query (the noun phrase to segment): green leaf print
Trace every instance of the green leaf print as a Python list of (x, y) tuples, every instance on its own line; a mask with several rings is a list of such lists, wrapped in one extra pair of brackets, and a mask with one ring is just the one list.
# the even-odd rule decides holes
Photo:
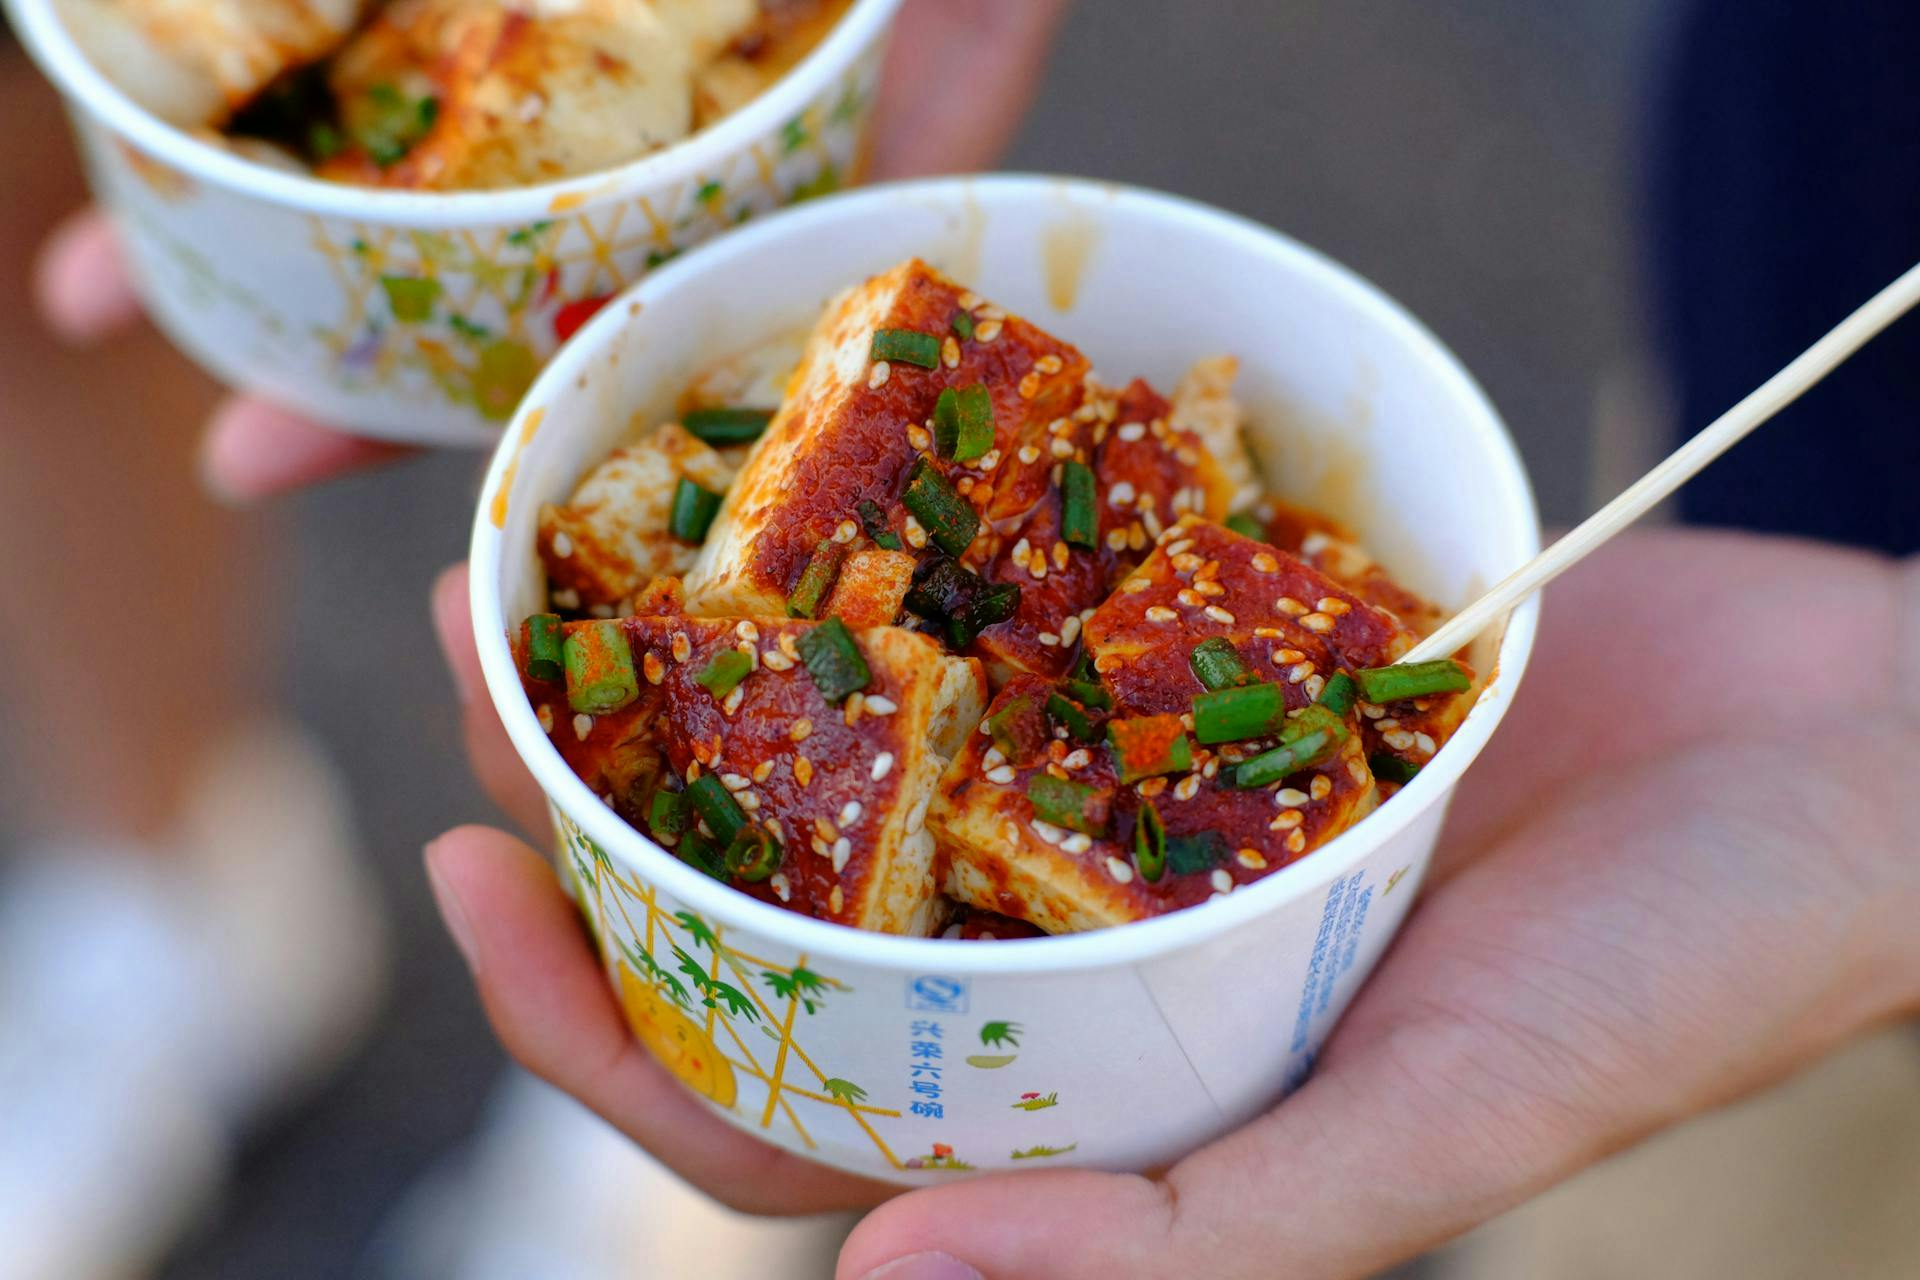
[(993, 1021), (985, 1024), (980, 1030), (979, 1037), (982, 1044), (991, 1047), (998, 1047), (1004, 1045), (1019, 1047), (1019, 1035), (1022, 1030), (1021, 1025), (1015, 1022)]
[(823, 1088), (829, 1095), (842, 1102), (851, 1104), (865, 1101), (869, 1095), (864, 1089), (850, 1081), (838, 1078), (824, 1080)]
[(673, 917), (691, 936), (696, 946), (704, 947), (717, 955), (719, 951), (719, 943), (717, 937), (703, 919), (688, 911), (675, 912)]

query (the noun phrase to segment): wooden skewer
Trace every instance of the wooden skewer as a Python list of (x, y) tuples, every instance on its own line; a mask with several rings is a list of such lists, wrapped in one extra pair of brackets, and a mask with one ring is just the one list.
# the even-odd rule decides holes
[(1462, 610), (1403, 657), (1403, 664), (1449, 657), (1517, 605), (1647, 513), (1742, 438), (1786, 407), (1920, 301), (1920, 265), (1915, 265), (1886, 287), (1793, 361), (1593, 515)]

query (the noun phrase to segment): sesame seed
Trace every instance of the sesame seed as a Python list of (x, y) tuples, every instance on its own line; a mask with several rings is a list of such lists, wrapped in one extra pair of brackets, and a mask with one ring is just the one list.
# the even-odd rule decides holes
[(1129, 578), (1122, 583), (1119, 589), (1123, 594), (1137, 594), (1149, 590), (1152, 584), (1149, 578), (1142, 576), (1135, 576)]
[(1310, 662), (1302, 662), (1293, 666), (1288, 673), (1288, 683), (1299, 684), (1314, 674), (1314, 665)]
[(685, 633), (676, 632), (672, 635), (670, 643), (670, 652), (674, 662), (685, 663), (691, 655), (691, 642)]
[(1115, 655), (1103, 654), (1095, 658), (1094, 665), (1095, 671), (1101, 674), (1108, 674), (1118, 670), (1124, 666), (1124, 661)]
[(583, 713), (578, 713), (573, 716), (572, 724), (577, 740), (583, 741), (591, 734), (594, 724), (594, 717)]
[(832, 540), (838, 544), (850, 543), (859, 532), (859, 527), (850, 519), (844, 519), (835, 529)]
[(997, 449), (993, 449), (979, 459), (975, 464), (978, 469), (984, 472), (990, 472), (998, 466), (1001, 460), (1001, 452)]
[(1235, 615), (1229, 611), (1217, 605), (1209, 605), (1204, 611), (1206, 616), (1219, 623), (1229, 626), (1235, 622)]
[(650, 684), (658, 685), (662, 683), (665, 674), (664, 663), (657, 654), (650, 651), (644, 655), (642, 665), (643, 673)]
[(1031, 465), (1039, 460), (1040, 452), (1036, 446), (1030, 444), (1021, 446), (1017, 456), (1020, 462), (1026, 465)]
[(1051, 442), (1049, 450), (1052, 456), (1058, 459), (1068, 459), (1073, 457), (1075, 452), (1074, 446), (1070, 440), (1056, 438)]
[(863, 806), (859, 800), (850, 800), (842, 808), (837, 819), (839, 827), (844, 829), (852, 826), (857, 823), (863, 813)]
[(1047, 576), (1048, 568), (1045, 558), (1039, 555), (1035, 555), (1029, 558), (1028, 570), (1032, 578), (1036, 580), (1043, 580)]
[(1176, 599), (1178, 603), (1184, 606), (1198, 608), (1204, 604), (1204, 599), (1199, 593), (1190, 589), (1183, 589), (1177, 593)]
[(1210, 883), (1216, 891), (1223, 894), (1231, 892), (1234, 886), (1231, 876), (1224, 868), (1215, 868), (1210, 875)]
[[(1176, 558), (1176, 565), (1179, 557), (1190, 551), (1194, 544), (1194, 540), (1189, 538), (1182, 538), (1174, 541), (1166, 548), (1168, 555)], [(1193, 566), (1197, 567), (1201, 560), (1197, 557), (1193, 557)]]
[(1201, 768), (1200, 772), (1203, 777), (1210, 780), (1217, 776), (1219, 765), (1219, 761), (1215, 759), (1209, 759)]
[(1276, 611), (1291, 616), (1298, 617), (1310, 612), (1307, 608), (1298, 601), (1289, 596), (1281, 596), (1275, 603)]
[(1036, 360), (1034, 368), (1044, 374), (1051, 375), (1061, 372), (1064, 366), (1062, 360), (1058, 355), (1049, 353)]
[(1091, 848), (1092, 842), (1091, 838), (1085, 834), (1076, 832), (1066, 837), (1062, 842), (1060, 847), (1066, 852), (1072, 854), (1079, 854), (1087, 852)]
[(1174, 610), (1165, 606), (1155, 605), (1147, 608), (1145, 612), (1145, 617), (1147, 621), (1162, 623), (1176, 621), (1177, 615)]
[(1306, 844), (1305, 833), (1300, 830), (1295, 830), (1286, 839), (1285, 846), (1289, 852), (1297, 855), (1305, 851)]
[(1132, 483), (1125, 481), (1120, 481), (1111, 486), (1108, 493), (1108, 499), (1110, 504), (1116, 507), (1127, 505), (1133, 502), (1136, 497), (1136, 489)]
[(1133, 871), (1129, 864), (1115, 856), (1109, 855), (1106, 860), (1106, 865), (1109, 876), (1116, 882), (1122, 884), (1130, 883), (1134, 877)]
[(1163, 524), (1155, 512), (1149, 508), (1143, 498), (1140, 506), (1142, 514), (1142, 518), (1147, 534), (1156, 540), (1161, 537), (1165, 530)]
[(744, 700), (747, 685), (743, 683), (737, 685), (726, 695), (721, 704), (721, 708), (724, 714), (730, 717), (738, 711)]
[(550, 735), (553, 731), (554, 725), (554, 718), (551, 706), (547, 704), (541, 704), (537, 709), (537, 718), (543, 732)]
[(1034, 832), (1040, 839), (1049, 844), (1057, 846), (1065, 837), (1065, 830), (1037, 818), (1032, 821), (1031, 825)]
[[(1199, 569), (1203, 562), (1200, 557), (1190, 552), (1175, 551), (1171, 553), (1173, 566), (1177, 572), (1189, 573)], [(1190, 545), (1189, 543), (1175, 545)]]
[(1304, 816), (1298, 808), (1289, 808), (1276, 815), (1270, 824), (1270, 829), (1278, 831), (1290, 830), (1299, 827), (1304, 820)]
[(1077, 748), (1067, 754), (1061, 762), (1064, 767), (1070, 770), (1085, 768), (1091, 761), (1090, 752), (1085, 748)]
[(720, 779), (723, 785), (728, 791), (737, 793), (746, 790), (750, 785), (750, 779), (743, 775), (735, 773), (726, 773), (721, 775)]
[(909, 424), (907, 428), (907, 437), (911, 446), (917, 451), (924, 452), (931, 448), (932, 438), (925, 428), (916, 424)]
[(1036, 397), (1041, 384), (1041, 379), (1038, 373), (1030, 371), (1022, 377), (1017, 386), (1017, 391), (1021, 398), (1030, 400)]
[(1058, 647), (1061, 642), (1059, 635), (1049, 632), (1041, 632), (1037, 637), (1040, 644), (1045, 647)]
[(739, 797), (739, 802), (744, 810), (751, 812), (756, 810), (760, 807), (761, 801), (758, 795), (750, 791), (742, 793)]
[(588, 612), (593, 617), (597, 619), (611, 619), (614, 615), (614, 607), (610, 604), (601, 603), (592, 606)]
[(948, 369), (957, 368), (960, 361), (960, 350), (958, 342), (954, 336), (950, 335), (944, 339), (942, 346), (942, 361)]
[(1418, 731), (1415, 735), (1415, 743), (1417, 747), (1423, 754), (1432, 755), (1438, 750), (1434, 739), (1426, 733)]
[(1305, 660), (1305, 654), (1297, 649), (1287, 648), (1280, 648), (1273, 653), (1273, 661), (1278, 665), (1297, 663)]
[(894, 758), (891, 752), (881, 752), (875, 758), (870, 773), (871, 779), (877, 782), (885, 778), (890, 771), (894, 763)]
[(1199, 453), (1191, 446), (1183, 445), (1176, 452), (1176, 457), (1182, 464), (1188, 467), (1198, 466), (1199, 461)]
[(1317, 702), (1325, 688), (1326, 680), (1321, 675), (1315, 674), (1305, 680), (1303, 686), (1309, 697)]
[(1388, 730), (1382, 734), (1383, 741), (1390, 747), (1396, 750), (1407, 750), (1413, 747), (1416, 741), (1413, 734), (1403, 729)]
[(866, 710), (868, 714), (879, 716), (889, 716), (898, 710), (897, 705), (892, 699), (879, 695), (869, 695), (866, 699)]
[(1183, 801), (1191, 800), (1197, 794), (1200, 784), (1200, 778), (1196, 775), (1188, 775), (1173, 787), (1175, 799)]
[(760, 656), (761, 663), (768, 669), (777, 672), (784, 672), (792, 669), (795, 664), (793, 659), (774, 649), (767, 651)]
[(1166, 790), (1168, 783), (1164, 776), (1156, 776), (1142, 781), (1135, 788), (1137, 793), (1143, 798), (1149, 799), (1157, 797)]
[(864, 712), (865, 696), (863, 692), (856, 691), (848, 696), (843, 708), (843, 719), (847, 727), (851, 728), (855, 727)]
[(843, 872), (850, 857), (852, 848), (850, 840), (844, 836), (835, 840), (830, 847), (829, 853), (834, 871), (838, 873)]
[(1257, 572), (1266, 573), (1276, 573), (1279, 568), (1279, 562), (1271, 555), (1263, 552), (1254, 554), (1251, 560), (1251, 565)]
[(563, 559), (570, 558), (573, 552), (573, 544), (570, 538), (563, 530), (555, 533), (551, 541), (551, 548), (556, 557)]
[(1349, 757), (1347, 767), (1350, 778), (1358, 785), (1366, 785), (1370, 779), (1370, 774), (1364, 761), (1356, 757)]
[(577, 591), (570, 588), (553, 591), (551, 595), (552, 604), (559, 608), (572, 610), (578, 608), (580, 604), (580, 599)]
[(1136, 442), (1142, 439), (1146, 433), (1145, 425), (1138, 422), (1123, 424), (1116, 431), (1117, 438), (1124, 442)]
[(1386, 717), (1386, 711), (1384, 707), (1364, 702), (1358, 704), (1362, 715), (1371, 720), (1378, 721)]
[(1325, 799), (1332, 791), (1332, 780), (1325, 775), (1316, 775), (1310, 785), (1311, 798), (1316, 801)]
[(916, 549), (924, 548), (928, 540), (928, 534), (913, 515), (909, 514), (905, 519), (903, 526), (903, 535), (908, 544)]
[(790, 901), (791, 893), (790, 881), (784, 873), (776, 872), (768, 880), (769, 886), (782, 902)]
[(1140, 522), (1134, 522), (1129, 527), (1127, 533), (1127, 543), (1130, 550), (1139, 551), (1145, 548), (1147, 541), (1147, 536)]
[(1350, 605), (1345, 601), (1331, 597), (1324, 597), (1317, 602), (1316, 608), (1322, 613), (1334, 616), (1344, 615), (1350, 611)]
[(1061, 623), (1060, 638), (1063, 645), (1071, 645), (1077, 638), (1083, 626), (1078, 615), (1070, 615)]
[(1308, 794), (1292, 787), (1284, 787), (1275, 793), (1275, 804), (1284, 807), (1293, 807), (1306, 804), (1309, 800)]
[(803, 755), (797, 755), (794, 760), (793, 771), (796, 781), (803, 787), (809, 786), (814, 774), (814, 768), (809, 758)]
[(774, 764), (772, 760), (768, 759), (755, 766), (751, 775), (754, 782), (759, 783), (765, 782), (772, 772)]
[(890, 379), (890, 364), (884, 360), (874, 362), (870, 372), (869, 381), (869, 389), (879, 389)]
[(838, 826), (831, 820), (824, 817), (816, 816), (813, 821), (814, 831), (820, 839), (830, 842), (839, 836)]
[(1300, 623), (1309, 630), (1319, 634), (1324, 634), (1333, 630), (1336, 624), (1333, 618), (1323, 613), (1311, 612), (1300, 618)]
[(840, 914), (844, 908), (844, 894), (841, 886), (836, 884), (832, 889), (829, 898), (829, 909), (832, 914)]
[(1376, 729), (1385, 730), (1400, 727), (1400, 721), (1394, 717), (1381, 717), (1375, 721)]
[(963, 309), (971, 311), (981, 306), (984, 300), (975, 293), (969, 290), (960, 293), (958, 297), (958, 305)]
[(1001, 333), (1002, 323), (998, 320), (988, 320), (976, 325), (974, 332), (975, 340), (984, 343), (990, 343), (995, 341)]
[(1051, 558), (1056, 569), (1063, 570), (1067, 568), (1069, 560), (1069, 549), (1063, 541), (1057, 541), (1051, 551)]
[(1001, 785), (1010, 784), (1016, 776), (1015, 771), (1011, 766), (1002, 765), (988, 770), (985, 775), (988, 781)]
[(796, 743), (803, 741), (812, 733), (813, 725), (810, 719), (803, 717), (794, 721), (790, 726), (788, 733), (789, 738)]
[(749, 620), (743, 619), (736, 624), (735, 631), (736, 637), (743, 641), (752, 642), (759, 641), (760, 633), (756, 624)]
[(1261, 870), (1266, 868), (1268, 864), (1266, 859), (1257, 850), (1250, 848), (1243, 848), (1236, 853), (1236, 860), (1240, 865), (1249, 870)]

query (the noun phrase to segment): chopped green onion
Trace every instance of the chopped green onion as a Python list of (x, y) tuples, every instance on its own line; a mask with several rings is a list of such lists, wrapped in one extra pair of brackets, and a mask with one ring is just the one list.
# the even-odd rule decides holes
[(1189, 664), (1195, 676), (1207, 690), (1215, 691), (1253, 683), (1254, 677), (1239, 655), (1232, 642), (1223, 637), (1214, 637), (1200, 643), (1190, 653)]
[(1318, 701), (1318, 705), (1325, 707), (1335, 715), (1345, 718), (1357, 699), (1357, 685), (1351, 676), (1344, 672), (1339, 672), (1328, 680)]
[(951, 323), (952, 332), (961, 341), (970, 341), (974, 335), (974, 321), (970, 312), (963, 309), (956, 313)]
[(1062, 519), (1062, 537), (1067, 543), (1090, 549), (1098, 546), (1098, 505), (1096, 499), (1096, 481), (1092, 470), (1083, 463), (1069, 460), (1063, 466), (1061, 480), (1063, 498)]
[(1260, 737), (1279, 731), (1286, 719), (1285, 691), (1280, 685), (1259, 683), (1225, 688), (1195, 696), (1193, 700), (1194, 733), (1201, 743), (1211, 745)]
[(1046, 773), (1039, 773), (1029, 781), (1027, 795), (1038, 820), (1094, 836), (1103, 835), (1107, 824), (1107, 811), (1104, 797), (1091, 787)]
[(1193, 835), (1170, 837), (1167, 842), (1168, 867), (1176, 876), (1202, 873), (1210, 870), (1225, 861), (1227, 851), (1223, 840), (1217, 832), (1204, 831)]
[(880, 549), (897, 551), (902, 549), (901, 539), (889, 527), (886, 514), (877, 504), (870, 500), (862, 500), (856, 505), (865, 533)]
[(1461, 666), (1450, 658), (1435, 661), (1360, 670), (1353, 674), (1362, 696), (1367, 702), (1379, 705), (1442, 693), (1463, 692), (1471, 687), (1471, 680)]
[(965, 552), (978, 533), (980, 522), (977, 512), (925, 458), (921, 457), (915, 463), (902, 501), (925, 528), (932, 540), (950, 555), (957, 557)]
[(686, 798), (708, 829), (722, 846), (729, 844), (748, 822), (745, 813), (731, 792), (727, 790), (718, 776), (711, 773), (702, 773), (685, 791)]
[(874, 334), (870, 352), (872, 360), (911, 364), (928, 369), (936, 368), (940, 361), (941, 340), (937, 335), (902, 329), (878, 329)]
[(1149, 883), (1157, 882), (1165, 872), (1167, 864), (1167, 834), (1162, 820), (1155, 805), (1149, 800), (1144, 803), (1136, 821), (1134, 842), (1135, 862), (1142, 878)]
[(969, 461), (985, 456), (993, 447), (995, 436), (995, 418), (990, 394), (984, 385), (976, 384), (962, 389), (958, 393), (958, 423), (957, 442), (951, 456), (957, 461)]
[(742, 682), (753, 668), (753, 660), (745, 653), (737, 649), (728, 649), (717, 654), (696, 678), (696, 682), (706, 689), (717, 699), (724, 699)]
[(952, 458), (958, 446), (959, 428), (958, 392), (950, 386), (941, 392), (936, 402), (933, 418), (933, 435), (935, 450), (941, 457)]
[(1299, 771), (1324, 762), (1338, 752), (1348, 736), (1347, 725), (1324, 707), (1316, 705), (1307, 708), (1287, 723), (1280, 736), (1280, 746), (1241, 763), (1234, 771), (1233, 783), (1238, 787), (1251, 788), (1269, 785)]
[(1179, 715), (1163, 715), (1109, 720), (1107, 727), (1107, 737), (1120, 782), (1130, 784), (1147, 777), (1186, 771), (1192, 767), (1191, 745)]
[(1369, 757), (1369, 767), (1377, 780), (1403, 785), (1410, 782), (1422, 770), (1420, 766), (1397, 756), (1385, 753), (1377, 753)]
[(903, 604), (909, 613), (944, 626), (950, 647), (963, 650), (987, 627), (1006, 620), (1016, 613), (1022, 591), (1018, 584), (988, 584), (981, 576), (942, 554), (926, 557), (914, 571), (913, 582)]
[(750, 408), (706, 408), (688, 411), (682, 418), (682, 426), (690, 434), (711, 445), (733, 445), (751, 443), (761, 436), (775, 415), (775, 410)]
[(987, 628), (1012, 618), (1018, 610), (1022, 590), (1019, 584), (1003, 583), (987, 587), (950, 619), (948, 630), (949, 642), (956, 648), (966, 648)]
[(555, 614), (536, 614), (527, 619), (527, 647), (526, 674), (532, 680), (550, 682), (564, 678), (564, 631), (561, 619)]
[(821, 539), (787, 602), (787, 615), (793, 618), (815, 618), (831, 592), (847, 556), (846, 547), (829, 539)]
[(725, 882), (728, 877), (721, 849), (713, 842), (693, 831), (689, 831), (674, 847), (675, 854), (684, 862), (716, 880)]
[(590, 715), (610, 714), (626, 707), (639, 698), (639, 686), (630, 644), (620, 622), (608, 619), (573, 628), (562, 645), (569, 704), (574, 711)]
[(1225, 527), (1238, 534), (1262, 542), (1268, 541), (1268, 533), (1258, 520), (1245, 513), (1237, 513), (1226, 517)]
[(686, 477), (681, 477), (674, 494), (668, 530), (673, 537), (687, 542), (698, 543), (703, 542), (721, 504), (721, 496), (706, 489)]
[(769, 879), (779, 867), (782, 852), (779, 843), (766, 831), (759, 826), (742, 826), (726, 847), (723, 857), (725, 866), (735, 876), (748, 883), (756, 883)]
[(985, 727), (996, 748), (1013, 764), (1020, 765), (1043, 750), (1050, 736), (1047, 718), (1032, 698), (1022, 695), (1010, 700), (985, 720)]
[(832, 617), (807, 631), (796, 643), (800, 654), (814, 683), (825, 700), (836, 705), (842, 703), (849, 695), (866, 687), (871, 679), (871, 672), (845, 623), (839, 617)]
[(1110, 710), (1113, 705), (1112, 697), (1097, 679), (1089, 680), (1077, 678), (1071, 678), (1063, 682), (1062, 687), (1070, 697), (1089, 709)]
[(1098, 739), (1097, 729), (1083, 706), (1056, 692), (1049, 695), (1046, 702), (1046, 712), (1052, 723), (1065, 729), (1071, 738), (1084, 742), (1092, 742)]
[(671, 839), (685, 834), (692, 826), (693, 816), (685, 794), (663, 789), (654, 792), (648, 807), (648, 829), (656, 839)]

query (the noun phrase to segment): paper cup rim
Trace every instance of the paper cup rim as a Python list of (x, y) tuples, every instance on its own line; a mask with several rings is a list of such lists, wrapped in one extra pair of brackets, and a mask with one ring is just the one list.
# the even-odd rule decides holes
[(804, 109), (821, 88), (885, 33), (903, 0), (857, 0), (810, 53), (758, 97), (714, 125), (664, 149), (608, 170), (534, 185), (495, 191), (409, 192), (326, 181), (311, 175), (285, 172), (235, 154), (157, 116), (135, 102), (96, 67), (67, 30), (52, 0), (0, 0), (29, 55), (70, 101), (147, 152), (204, 182), (302, 213), (420, 229), (439, 229), (536, 221), (614, 202), (702, 174)]
[(1194, 947), (1298, 900), (1344, 875), (1443, 800), (1484, 746), (1507, 709), (1526, 669), (1537, 625), (1537, 596), (1513, 612), (1499, 647), (1495, 677), (1443, 751), (1388, 805), (1306, 857), (1224, 897), (1147, 920), (1087, 933), (977, 945), (866, 932), (779, 909), (721, 884), (690, 867), (617, 816), (574, 774), (542, 731), (513, 662), (499, 585), (505, 538), (490, 514), (503, 483), (511, 480), (528, 417), (618, 340), (636, 313), (657, 318), (651, 296), (709, 272), (732, 254), (907, 200), (958, 206), (1078, 202), (1090, 208), (1124, 206), (1165, 220), (1177, 234), (1222, 237), (1255, 254), (1283, 258), (1335, 289), (1347, 307), (1399, 336), (1404, 352), (1450, 386), (1475, 430), (1489, 437), (1493, 485), (1518, 500), (1507, 534), (1527, 558), (1538, 551), (1540, 531), (1531, 485), (1511, 436), (1482, 389), (1445, 345), (1399, 304), (1351, 270), (1280, 232), (1199, 202), (1131, 186), (1043, 175), (1010, 174), (890, 183), (813, 202), (732, 233), (662, 268), (611, 303), (563, 349), (531, 389), (495, 451), (479, 497), (470, 552), (470, 603), (481, 664), (492, 700), (520, 758), (542, 789), (597, 845), (698, 912), (813, 955), (900, 971), (969, 975), (1056, 972), (1127, 965)]

